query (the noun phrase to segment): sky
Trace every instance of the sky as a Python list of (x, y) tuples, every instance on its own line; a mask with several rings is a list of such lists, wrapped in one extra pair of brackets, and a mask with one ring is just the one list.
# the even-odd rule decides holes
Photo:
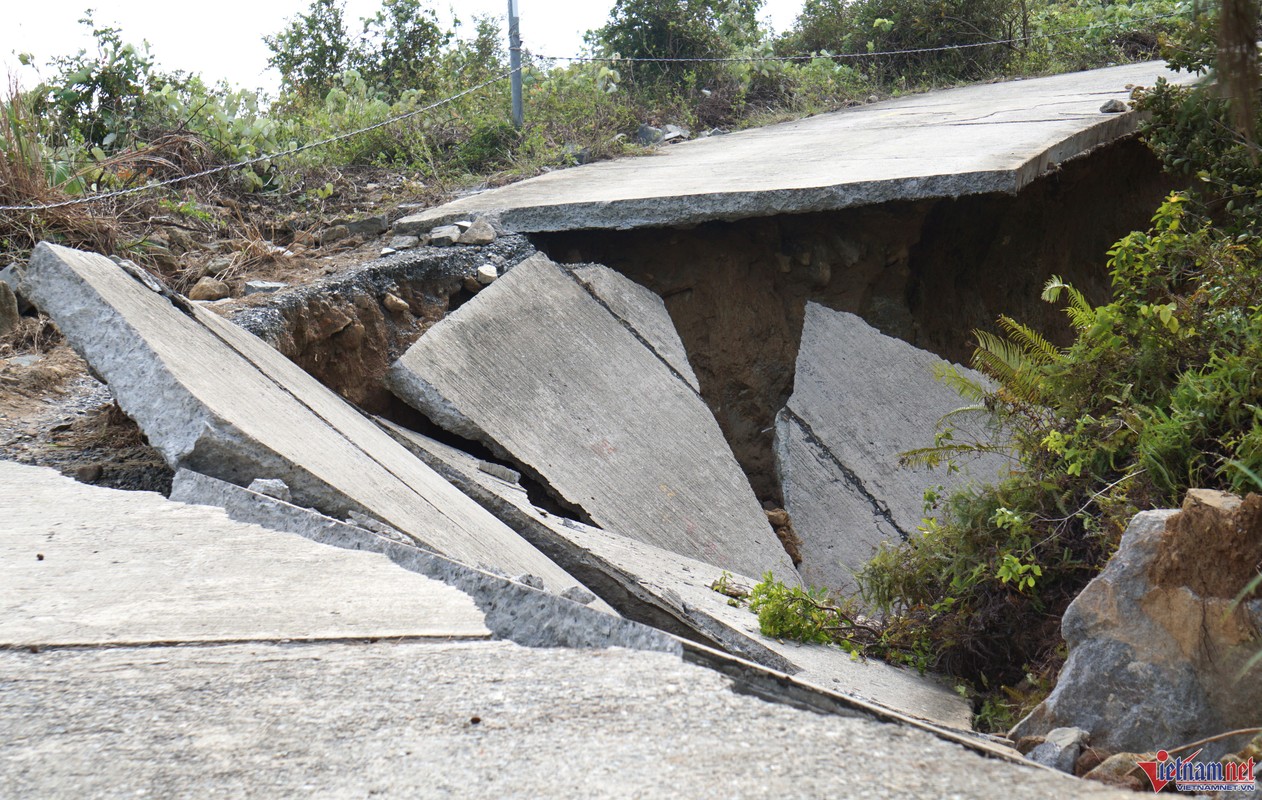
[[(78, 24), (86, 8), (94, 8), (96, 22), (121, 28), (124, 40), (137, 44), (147, 40), (160, 68), (200, 73), (211, 83), (224, 78), (242, 88), (263, 88), (274, 92), (280, 78), (265, 66), (269, 52), (260, 37), (281, 31), (287, 19), (305, 11), (310, 0), (219, 0), (203, 3), (175, 3), (152, 0), (8, 0), (0, 30), (0, 69), (6, 82), (15, 74), (26, 89), (39, 81), (34, 72), (19, 65), (17, 53), (31, 53), (37, 66), (54, 57), (93, 47), (87, 27)], [(578, 54), (584, 32), (605, 23), (614, 0), (518, 0), (523, 42), (533, 53), (557, 56)], [(447, 23), (455, 17), (469, 23), (475, 15), (504, 16), (508, 0), (432, 0), (432, 5)], [(777, 32), (790, 28), (803, 0), (766, 0), (763, 15)], [(347, 21), (353, 31), (360, 18), (372, 15), (380, 6), (380, 0), (347, 0)]]

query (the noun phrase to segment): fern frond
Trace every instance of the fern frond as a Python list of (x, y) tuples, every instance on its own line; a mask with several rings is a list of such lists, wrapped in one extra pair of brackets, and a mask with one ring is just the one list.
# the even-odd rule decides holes
[(974, 353), (973, 362), (976, 369), (999, 383), (1001, 387), (997, 393), (1001, 398), (1024, 404), (1040, 404), (1043, 394), (1040, 378), (1034, 369), (1035, 365), (1027, 356), (1025, 348), (1018, 344), (984, 331), (975, 331), (978, 346)]
[(1067, 295), (1069, 304), (1064, 310), (1072, 325), (1079, 330), (1085, 330), (1095, 324), (1095, 309), (1080, 290), (1065, 282), (1058, 276), (1052, 276), (1047, 282), (1041, 295), (1042, 299), (1048, 302), (1056, 302), (1060, 299), (1062, 292)]
[(1053, 345), (1043, 336), (1029, 327), (1006, 316), (1000, 316), (999, 321), (1000, 326), (1005, 330), (1009, 339), (1022, 347), (1026, 359), (1039, 365), (1054, 363), (1063, 357), (1061, 351)]
[(977, 456), (989, 454), (999, 454), (1008, 455), (1008, 449), (991, 443), (954, 443), (914, 449), (899, 453), (899, 465), (903, 467), (924, 467), (933, 468), (955, 456), (964, 455), (970, 455)]
[(963, 399), (975, 403), (982, 402), (988, 392), (988, 388), (975, 379), (963, 374), (955, 365), (944, 362), (935, 365), (933, 370), (935, 379), (956, 391)]

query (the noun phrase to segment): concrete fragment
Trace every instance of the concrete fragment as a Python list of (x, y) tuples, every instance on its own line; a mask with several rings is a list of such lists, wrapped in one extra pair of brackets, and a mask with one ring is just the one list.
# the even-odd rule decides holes
[[(629, 623), (623, 625), (612, 608), (598, 598), (579, 614), (552, 594), (527, 587), (502, 575), (464, 565), (418, 547), (395, 530), (365, 516), (353, 513), (354, 524), (334, 520), (311, 509), (302, 508), (189, 470), (180, 469), (173, 480), (172, 499), (186, 504), (222, 507), (231, 519), (305, 537), (321, 544), (344, 549), (381, 553), (399, 566), (456, 587), (469, 594), (487, 615), (486, 623), (494, 636), (529, 646), (623, 646), (674, 651), (673, 646), (655, 632)], [(585, 591), (581, 586), (567, 587), (575, 592)]]
[(477, 282), (483, 286), (489, 285), (498, 278), (498, 270), (492, 265), (486, 264), (479, 267), (477, 271), (476, 278)]
[(477, 458), (383, 420), (377, 421), (441, 474), (521, 534), (624, 615), (690, 640), (702, 642), (763, 666), (792, 674), (802, 685), (855, 698), (956, 729), (970, 730), (971, 710), (969, 703), (940, 681), (876, 661), (859, 661), (837, 648), (784, 642), (761, 635), (756, 617), (746, 608), (732, 607), (729, 597), (712, 589), (714, 583), (725, 576), (730, 586), (752, 587), (756, 580), (686, 557), (536, 509), (521, 486), (495, 478), (480, 470)]
[(1056, 770), (1072, 774), (1082, 749), (1090, 738), (1088, 732), (1078, 728), (1066, 727), (1051, 730), (1046, 735), (1043, 742), (1034, 747), (1027, 755), (1030, 760)]
[(18, 326), (20, 318), (17, 300), (14, 293), (7, 283), (0, 281), (0, 336), (5, 336)]
[[(1234, 600), (1253, 576), (1262, 557), (1262, 496), (1251, 494), (1244, 500), (1220, 492), (1189, 490), (1181, 511), (1149, 511), (1135, 515), (1108, 565), (1067, 608), (1061, 628), (1070, 652), (1052, 694), (1012, 731), (1015, 736), (1039, 735), (1048, 730), (1072, 725), (1090, 732), (1092, 747), (1109, 752), (1165, 749), (1227, 731), (1262, 726), (1262, 663), (1244, 669), (1262, 646), (1262, 600), (1254, 595), (1237, 605)], [(1230, 750), (1230, 740), (1206, 743), (1202, 758), (1215, 760)]]
[(270, 347), (226, 320), (178, 298), (156, 294), (102, 257), (42, 243), (34, 250), (27, 276), (32, 296), (51, 315), (68, 340), (109, 385), (122, 410), (138, 422), (151, 443), (173, 468), (188, 467), (242, 485), (261, 475), (285, 480), (296, 502), (342, 518), (351, 510), (373, 515), (435, 551), (474, 565), (485, 564), (514, 573), (528, 572), (541, 576), (555, 592), (578, 583), (421, 463), (347, 403)]
[(696, 391), (700, 392), (698, 380), (688, 360), (685, 348), (674, 326), (664, 303), (658, 295), (611, 269), (595, 265), (585, 265), (572, 268), (573, 273), (593, 297), (640, 337), (672, 370), (676, 372)]
[(402, 235), (392, 237), (388, 243), (387, 247), (396, 251), (417, 248), (420, 243), (419, 237), (412, 235)]
[(490, 244), (496, 240), (497, 236), (495, 229), (485, 218), (479, 218), (470, 225), (462, 234), (459, 240), (461, 244), (484, 246)]
[(791, 581), (797, 577), (708, 408), (692, 388), (626, 324), (593, 298), (572, 275), (540, 255), (521, 263), (431, 329), (393, 366), (388, 381), (397, 395), (455, 433), (478, 440), (538, 473), (567, 504), (584, 509), (596, 523), (630, 537), (740, 573), (759, 575), (770, 571)]
[(469, 596), (439, 581), (396, 568), (380, 555), (331, 548), (296, 537), (283, 537), (255, 525), (232, 521), (221, 510), (178, 504), (153, 493), (120, 491), (80, 484), (52, 470), (0, 461), (0, 586), (0, 647), (119, 645), (139, 645), (170, 642), (225, 642), (255, 640), (332, 640), (385, 637), (483, 639), (491, 637), (484, 616)]
[(231, 293), (230, 287), (224, 282), (209, 276), (204, 276), (196, 283), (189, 292), (189, 299), (196, 301), (216, 301), (229, 297)]
[(661, 140), (668, 142), (678, 140), (685, 140), (691, 137), (691, 132), (687, 129), (677, 125), (671, 124), (666, 124), (662, 130), (663, 135)]
[(277, 479), (272, 479), (258, 478), (251, 482), (249, 486), (249, 490), (255, 492), (286, 502), (291, 502), (292, 496), (289, 488), (284, 481)]
[(385, 247), (380, 250), (379, 256), (383, 257), (395, 254), (397, 251), (394, 249), (389, 247)]
[(246, 282), (244, 289), (246, 295), (275, 293), (288, 287), (288, 283), (280, 282), (258, 280)]
[(430, 231), (430, 244), (434, 246), (441, 247), (454, 245), (459, 241), (462, 231), (457, 225), (446, 225), (435, 228)]
[[(959, 474), (899, 467), (899, 453), (932, 445), (940, 418), (967, 403), (950, 386), (934, 379), (934, 368), (944, 363), (938, 357), (880, 333), (859, 317), (808, 302), (797, 363), (793, 395), (776, 420), (775, 453), (785, 504), (801, 543), (801, 571), (805, 582), (848, 592), (856, 588), (852, 575), (866, 564), (881, 542), (898, 542), (914, 534), (924, 514), (924, 490), (937, 486), (962, 487), (971, 480), (993, 482), (1008, 463), (997, 454), (962, 464)], [(953, 421), (972, 436), (986, 441), (984, 425), (970, 427), (967, 419)], [(960, 368), (980, 381), (982, 377)]]

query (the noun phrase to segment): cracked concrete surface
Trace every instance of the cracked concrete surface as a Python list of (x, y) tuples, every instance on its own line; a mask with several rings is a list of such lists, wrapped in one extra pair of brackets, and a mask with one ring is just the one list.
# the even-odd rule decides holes
[(550, 173), (537, 178), (473, 195), (398, 221), (398, 231), (422, 231), (444, 222), (481, 215), (495, 215), (506, 230), (528, 232), (655, 227), (839, 209), (885, 202), (1000, 192), (1013, 194), (1059, 163), (1134, 132), (1138, 122), (1135, 113), (1109, 114), (1099, 111), (1105, 100), (1129, 98), (1128, 85), (1152, 85), (1160, 76), (1174, 83), (1189, 83), (1193, 76), (1168, 71), (1162, 63), (1151, 62), (1044, 78), (980, 85), (906, 97), (758, 129), (664, 147), (650, 157), (603, 162)]

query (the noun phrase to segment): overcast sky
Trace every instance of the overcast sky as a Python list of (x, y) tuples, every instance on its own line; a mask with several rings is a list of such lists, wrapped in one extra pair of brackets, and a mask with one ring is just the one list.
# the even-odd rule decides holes
[[(96, 8), (95, 21), (121, 27), (125, 42), (148, 41), (160, 67), (201, 73), (211, 82), (225, 78), (242, 87), (275, 89), (279, 78), (265, 68), (269, 52), (260, 38), (284, 28), (285, 20), (305, 10), (311, 0), (221, 0), (204, 3), (143, 0), (8, 0), (0, 27), (0, 72), (19, 75), (26, 89), (36, 81), (30, 72), (19, 68), (16, 53), (32, 52), (36, 64), (91, 46), (91, 37), (78, 22), (86, 8)], [(605, 23), (613, 0), (518, 0), (523, 41), (533, 52), (550, 55), (575, 55), (581, 46), (583, 32)], [(505, 15), (508, 0), (434, 0), (434, 6), (448, 22), (455, 16), (467, 22), (475, 15)], [(764, 14), (778, 31), (788, 28), (802, 5), (802, 0), (766, 0)], [(379, 8), (381, 0), (348, 0), (348, 22), (353, 30), (361, 17), (369, 16)]]

